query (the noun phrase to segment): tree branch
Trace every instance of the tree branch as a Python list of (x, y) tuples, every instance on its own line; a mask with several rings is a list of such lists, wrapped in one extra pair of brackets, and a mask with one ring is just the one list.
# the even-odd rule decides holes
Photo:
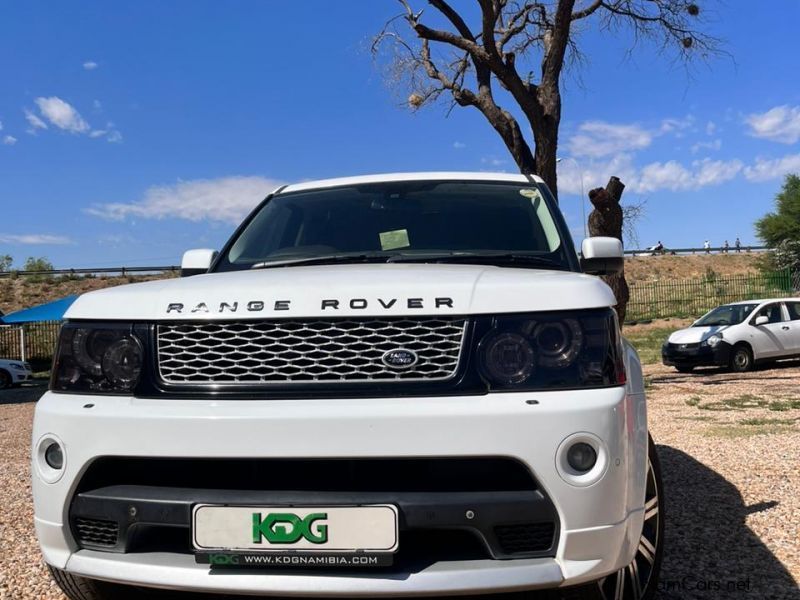
[(595, 0), (592, 4), (583, 9), (579, 11), (574, 12), (571, 16), (571, 20), (574, 21), (582, 19), (587, 17), (591, 15), (599, 8), (603, 5), (603, 0)]
[(564, 61), (565, 53), (570, 36), (571, 18), (575, 0), (559, 0), (556, 10), (554, 23), (549, 35), (545, 39), (545, 53), (542, 66), (542, 86), (557, 86)]
[(474, 42), (476, 40), (473, 34), (460, 15), (444, 0), (429, 0), (430, 4), (444, 15), (454, 26), (459, 33), (466, 39)]

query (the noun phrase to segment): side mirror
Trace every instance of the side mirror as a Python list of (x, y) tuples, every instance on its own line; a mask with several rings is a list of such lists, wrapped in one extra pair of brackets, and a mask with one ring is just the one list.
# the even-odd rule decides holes
[(755, 327), (756, 326), (760, 326), (765, 325), (769, 323), (769, 319), (768, 316), (762, 315), (761, 316), (757, 316), (754, 322)]
[(581, 248), (581, 257), (580, 262), (583, 272), (594, 275), (609, 275), (616, 274), (622, 271), (624, 264), (624, 258), (622, 242), (614, 237), (591, 237), (583, 240)]
[(211, 249), (194, 249), (186, 251), (183, 255), (181, 263), (181, 277), (191, 276), (206, 273), (210, 267), (218, 251)]

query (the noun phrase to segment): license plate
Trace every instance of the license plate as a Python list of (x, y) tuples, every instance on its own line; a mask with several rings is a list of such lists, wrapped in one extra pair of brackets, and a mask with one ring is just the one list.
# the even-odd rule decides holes
[(193, 544), (198, 555), (198, 561), (214, 563), (213, 558), (206, 560), (210, 555), (220, 555), (219, 561), (225, 561), (224, 556), (271, 554), (303, 556), (317, 556), (326, 555), (339, 556), (370, 553), (386, 555), (396, 552), (398, 547), (398, 510), (392, 505), (346, 506), (325, 507), (247, 506), (196, 505), (193, 510)]

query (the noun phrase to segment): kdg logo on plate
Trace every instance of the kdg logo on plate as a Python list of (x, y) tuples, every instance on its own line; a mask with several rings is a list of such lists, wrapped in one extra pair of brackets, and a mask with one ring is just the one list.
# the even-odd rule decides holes
[(303, 518), (291, 513), (269, 513), (262, 519), (261, 513), (252, 513), (252, 522), (253, 543), (260, 544), (264, 538), (271, 544), (291, 544), (303, 539), (314, 544), (322, 544), (328, 542), (328, 526), (324, 524), (318, 524), (318, 522), (327, 519), (327, 513), (312, 513)]

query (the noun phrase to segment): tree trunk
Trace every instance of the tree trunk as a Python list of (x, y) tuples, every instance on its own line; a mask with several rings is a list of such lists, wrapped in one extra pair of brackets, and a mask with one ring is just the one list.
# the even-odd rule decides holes
[[(589, 198), (594, 208), (589, 216), (588, 223), (589, 235), (613, 237), (622, 240), (623, 212), (620, 203), (625, 186), (616, 176), (612, 176), (605, 188), (597, 188), (589, 191)], [(629, 296), (629, 290), (623, 271), (618, 274), (607, 276), (602, 278), (611, 288), (615, 295), (617, 303), (616, 308), (621, 326), (624, 324)]]
[(536, 104), (531, 108), (535, 118), (528, 120), (534, 137), (535, 148), (536, 174), (542, 178), (555, 198), (558, 199), (557, 173), (557, 157), (558, 135), (561, 112), (561, 101), (559, 88), (543, 84), (538, 88), (535, 100)]
[(544, 131), (539, 135), (535, 135), (535, 152), (536, 172), (544, 181), (555, 198), (558, 199), (558, 193), (556, 167), (557, 153), (557, 136), (558, 124), (543, 127)]

